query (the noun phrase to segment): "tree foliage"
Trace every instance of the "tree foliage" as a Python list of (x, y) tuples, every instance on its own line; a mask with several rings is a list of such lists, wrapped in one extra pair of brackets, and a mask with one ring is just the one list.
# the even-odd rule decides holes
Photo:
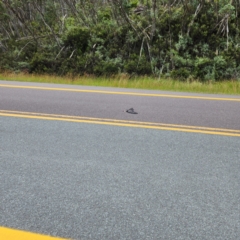
[(239, 26), (240, 4), (239, 0), (125, 0), (1, 0), (0, 5), (0, 70), (24, 71), (36, 73), (65, 74), (83, 74), (108, 75), (119, 73), (137, 74), (141, 75), (150, 74), (180, 79), (195, 78), (205, 80), (240, 79), (240, 45)]

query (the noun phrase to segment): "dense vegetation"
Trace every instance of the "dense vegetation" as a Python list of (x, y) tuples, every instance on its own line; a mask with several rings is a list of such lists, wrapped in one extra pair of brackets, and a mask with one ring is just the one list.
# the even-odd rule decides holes
[(75, 75), (91, 74), (96, 75), (112, 75), (120, 73), (126, 73), (131, 75), (152, 75), (183, 79), (217, 80), (226, 79), (240, 80), (240, 39), (239, 30), (240, 0), (234, 0), (103, 0), (0, 0), (0, 70), (21, 71), (33, 73), (44, 73), (62, 75), (70, 74)]

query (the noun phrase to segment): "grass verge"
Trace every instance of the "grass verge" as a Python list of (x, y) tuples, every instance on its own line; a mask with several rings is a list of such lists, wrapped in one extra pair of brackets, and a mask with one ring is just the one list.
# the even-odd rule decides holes
[(145, 89), (158, 90), (162, 90), (175, 91), (188, 92), (222, 94), (227, 94), (240, 95), (240, 81), (205, 82), (193, 81), (180, 81), (169, 79), (160, 79), (144, 76), (146, 77), (136, 77), (132, 78), (128, 75), (123, 74), (111, 77), (112, 78), (106, 77), (82, 76), (77, 77), (67, 76), (62, 77), (58, 76), (48, 75), (40, 75), (21, 73), (15, 74), (17, 73), (2, 72), (4, 73), (0, 73), (0, 79), (5, 80), (13, 81), (34, 82), (46, 83), (67, 84), (94, 86), (116, 87), (125, 88)]

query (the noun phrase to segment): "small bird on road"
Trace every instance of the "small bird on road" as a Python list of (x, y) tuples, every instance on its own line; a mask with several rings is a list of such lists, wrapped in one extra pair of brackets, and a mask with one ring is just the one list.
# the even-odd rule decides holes
[(137, 114), (139, 113), (135, 112), (133, 108), (131, 108), (125, 111), (128, 113), (133, 114)]

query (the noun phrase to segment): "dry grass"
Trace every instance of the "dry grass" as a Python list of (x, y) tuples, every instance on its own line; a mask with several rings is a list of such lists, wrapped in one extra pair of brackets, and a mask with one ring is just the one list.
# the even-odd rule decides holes
[(188, 81), (186, 82), (169, 79), (160, 79), (148, 77), (136, 77), (132, 78), (128, 75), (124, 74), (117, 75), (110, 78), (108, 77), (97, 77), (89, 75), (74, 77), (69, 75), (64, 77), (49, 75), (40, 75), (21, 73), (13, 73), (5, 72), (0, 74), (0, 79), (5, 80), (32, 82), (50, 83), (82, 85), (95, 86), (118, 87), (125, 88), (148, 89), (161, 90), (178, 91), (187, 92), (208, 93), (231, 94), (237, 95), (240, 94), (240, 81), (234, 81), (212, 82), (203, 83), (198, 81)]

